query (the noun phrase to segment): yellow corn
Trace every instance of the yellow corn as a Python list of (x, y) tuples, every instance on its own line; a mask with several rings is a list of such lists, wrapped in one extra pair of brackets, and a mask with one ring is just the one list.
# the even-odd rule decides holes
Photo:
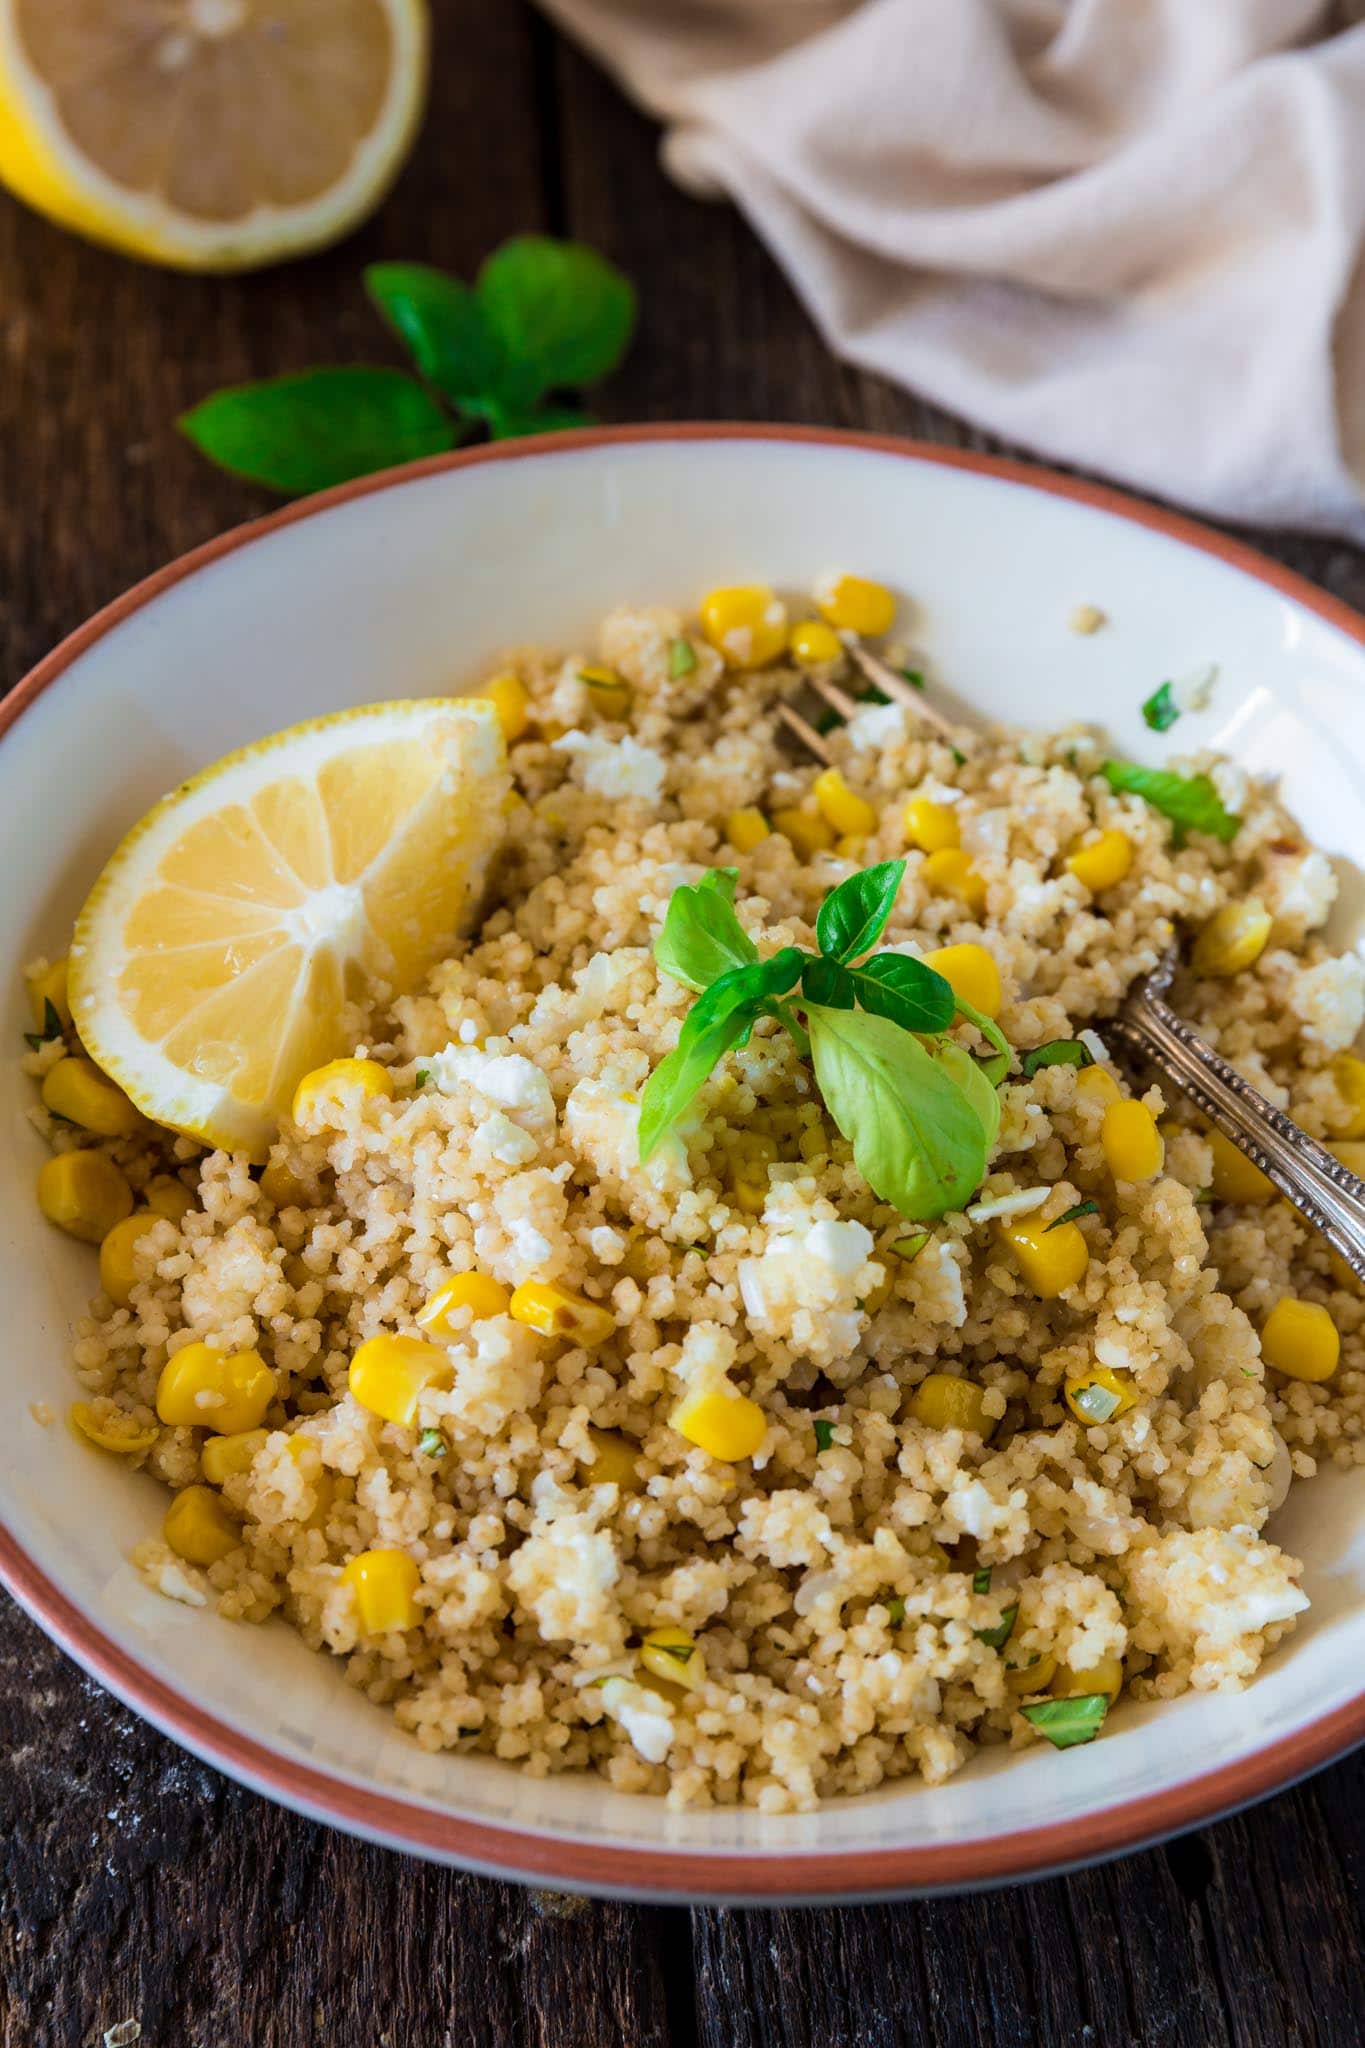
[(352, 1590), (362, 1631), (374, 1635), (412, 1628), (421, 1621), (421, 1611), (414, 1597), (420, 1583), (420, 1568), (407, 1553), (393, 1549), (373, 1549), (354, 1556), (340, 1573), (340, 1583)]
[(114, 1226), (101, 1243), (99, 1255), (99, 1277), (102, 1290), (117, 1307), (128, 1307), (136, 1277), (136, 1248), (140, 1239), (163, 1219), (148, 1209), (135, 1212)]
[(480, 694), (482, 699), (492, 704), (502, 727), (504, 738), (509, 746), (525, 735), (530, 722), (529, 694), (524, 683), (515, 673), (507, 672), (492, 678)]
[(1347, 1140), (1365, 1138), (1365, 1061), (1351, 1054), (1340, 1054), (1332, 1063), (1333, 1078), (1338, 1091), (1348, 1107), (1348, 1119), (1339, 1134)]
[(179, 1224), (196, 1205), (196, 1197), (182, 1181), (171, 1175), (159, 1175), (149, 1181), (143, 1192), (143, 1202), (155, 1215)]
[(825, 579), (816, 592), (817, 606), (823, 618), (833, 627), (868, 636), (879, 636), (889, 631), (896, 614), (896, 601), (892, 592), (880, 583), (848, 574), (839, 574)]
[(507, 1313), (511, 1297), (509, 1290), (492, 1276), (474, 1271), (451, 1274), (431, 1295), (416, 1316), (417, 1326), (444, 1335), (454, 1334), (453, 1318), (460, 1313), (468, 1323)]
[(1076, 1698), (1104, 1694), (1111, 1702), (1118, 1697), (1125, 1676), (1122, 1659), (1110, 1656), (1099, 1659), (1093, 1666), (1074, 1669), (1064, 1662), (1058, 1663), (1047, 1689), (1057, 1698)]
[(1109, 829), (1102, 832), (1093, 840), (1075, 848), (1066, 860), (1065, 866), (1091, 893), (1097, 894), (1115, 886), (1125, 878), (1131, 866), (1133, 855), (1133, 844), (1125, 833), (1117, 829)]
[(737, 1147), (729, 1165), (728, 1184), (734, 1205), (747, 1215), (762, 1215), (769, 1191), (770, 1167), (777, 1157), (776, 1142), (763, 1133), (746, 1134), (742, 1147)]
[(936, 894), (956, 896), (974, 915), (979, 915), (986, 905), (986, 883), (965, 851), (958, 848), (945, 848), (928, 855), (921, 870), (927, 886)]
[(1113, 1420), (1136, 1405), (1137, 1397), (1133, 1389), (1130, 1375), (1102, 1366), (1095, 1366), (1073, 1380), (1067, 1381), (1063, 1388), (1064, 1401), (1074, 1417), (1088, 1427)]
[(614, 1484), (623, 1492), (639, 1490), (638, 1456), (639, 1446), (623, 1433), (590, 1428), (589, 1435), (595, 1452), (587, 1473), (588, 1483), (592, 1485)]
[(805, 620), (794, 626), (791, 635), (791, 652), (802, 666), (816, 666), (832, 662), (843, 655), (843, 644), (831, 626), (819, 620)]
[(446, 1351), (417, 1338), (381, 1334), (364, 1342), (351, 1359), (348, 1376), (349, 1390), (360, 1405), (389, 1422), (409, 1427), (413, 1424), (422, 1392), (429, 1387), (449, 1384), (453, 1371)]
[(665, 1626), (651, 1631), (643, 1637), (639, 1654), (640, 1664), (653, 1675), (677, 1685), (687, 1692), (695, 1691), (704, 1684), (706, 1675), (704, 1654), (691, 1632), (679, 1626)]
[(220, 1487), (228, 1477), (241, 1475), (249, 1471), (257, 1454), (267, 1441), (268, 1431), (260, 1427), (225, 1435), (213, 1436), (206, 1439), (200, 1453), (201, 1470), (206, 1481)]
[(753, 806), (732, 812), (726, 820), (725, 829), (727, 840), (739, 853), (748, 853), (770, 836), (771, 829), (762, 812)]
[(719, 1461), (734, 1462), (753, 1457), (763, 1442), (767, 1427), (765, 1413), (755, 1401), (733, 1390), (713, 1385), (685, 1395), (669, 1416), (670, 1425), (692, 1443)]
[(773, 828), (788, 839), (799, 855), (808, 860), (820, 852), (832, 850), (838, 835), (822, 815), (805, 811), (794, 807), (775, 809), (772, 819)]
[(1271, 931), (1272, 917), (1260, 901), (1254, 898), (1225, 905), (1201, 930), (1192, 949), (1191, 960), (1195, 972), (1204, 976), (1230, 977), (1252, 965), (1262, 952)]
[(837, 857), (857, 865), (864, 864), (867, 840), (858, 834), (847, 834), (838, 839), (833, 850)]
[(202, 1485), (191, 1485), (175, 1495), (166, 1514), (163, 1526), (164, 1540), (177, 1555), (196, 1565), (207, 1566), (220, 1561), (241, 1545), (242, 1538), (239, 1526), (226, 1509), (217, 1493)]
[(1017, 1666), (1006, 1665), (1004, 1674), (1006, 1686), (1011, 1692), (1021, 1695), (1037, 1694), (1047, 1690), (1057, 1670), (1057, 1663), (1053, 1654), (1045, 1652), (1031, 1663)]
[(67, 1056), (48, 1069), (42, 1084), (42, 1100), (48, 1111), (99, 1136), (109, 1138), (133, 1135), (145, 1128), (145, 1121), (127, 1095), (90, 1060), (83, 1056)]
[(1150, 1179), (1160, 1172), (1164, 1163), (1164, 1142), (1151, 1113), (1142, 1103), (1132, 1099), (1113, 1101), (1105, 1111), (1101, 1128), (1101, 1144), (1115, 1180), (1138, 1182)]
[(909, 1401), (909, 1413), (916, 1420), (938, 1429), (954, 1428), (972, 1432), (984, 1438), (989, 1436), (994, 1424), (986, 1414), (983, 1391), (970, 1381), (945, 1373), (930, 1373), (915, 1390)]
[(1107, 1068), (1097, 1064), (1078, 1071), (1075, 1084), (1076, 1095), (1079, 1099), (1104, 1108), (1123, 1099), (1121, 1088)]
[(297, 1085), (292, 1104), (292, 1118), (297, 1123), (324, 1121), (328, 1110), (336, 1107), (343, 1096), (357, 1095), (362, 1099), (393, 1098), (394, 1084), (390, 1072), (375, 1060), (342, 1057), (306, 1074)]
[(1089, 1253), (1084, 1235), (1074, 1222), (1062, 1223), (1051, 1229), (1043, 1222), (1032, 1216), (1002, 1221), (999, 1234), (1013, 1253), (1022, 1275), (1034, 1294), (1041, 1299), (1052, 1299), (1079, 1282), (1088, 1267)]
[(1262, 1353), (1266, 1363), (1284, 1376), (1308, 1382), (1321, 1382), (1329, 1379), (1339, 1365), (1340, 1336), (1328, 1311), (1318, 1304), (1284, 1296), (1275, 1306), (1266, 1320), (1261, 1333)]
[[(307, 1207), (311, 1205), (312, 1197), (310, 1187), (293, 1169), (283, 1155), (277, 1153), (262, 1170), (259, 1183), (261, 1191), (277, 1211), (287, 1207)], [(295, 1107), (297, 1115), (298, 1099), (296, 1094)]]
[(277, 1391), (277, 1378), (255, 1349), (230, 1354), (197, 1341), (181, 1349), (165, 1364), (158, 1382), (155, 1404), (159, 1419), (169, 1426), (202, 1427), (219, 1434), (234, 1434), (260, 1426)]
[(582, 668), (578, 671), (580, 679), (585, 685), (592, 708), (598, 715), (610, 721), (622, 722), (628, 718), (633, 694), (629, 685), (610, 667), (594, 665)]
[(1003, 990), (999, 971), (991, 954), (979, 944), (965, 943), (932, 950), (923, 956), (924, 962), (948, 981), (956, 996), (989, 1018), (997, 1017), (1003, 1004)]
[(1211, 1128), (1206, 1135), (1212, 1154), (1211, 1190), (1216, 1201), (1244, 1204), (1258, 1204), (1270, 1201), (1277, 1192), (1269, 1178), (1217, 1128)]
[(95, 1150), (75, 1150), (51, 1156), (44, 1164), (37, 1179), (37, 1201), (43, 1215), (56, 1226), (84, 1242), (98, 1244), (133, 1210), (133, 1195), (126, 1177), (107, 1156)]
[(68, 960), (64, 957), (26, 979), (35, 1029), (43, 1032), (47, 1025), (47, 1007), (50, 1002), (64, 1030), (72, 1021), (68, 995)]
[(787, 617), (784, 605), (766, 585), (721, 587), (709, 593), (702, 601), (699, 614), (706, 637), (723, 656), (730, 667), (745, 670), (758, 668), (776, 660), (787, 644)]
[(832, 767), (823, 771), (815, 780), (813, 790), (820, 813), (835, 832), (841, 835), (869, 835), (876, 827), (877, 815), (873, 806), (850, 789), (840, 771)]
[(929, 798), (917, 797), (907, 802), (903, 814), (903, 829), (908, 844), (930, 854), (960, 848), (960, 824), (955, 807)]
[(616, 1330), (615, 1317), (603, 1306), (551, 1283), (528, 1282), (519, 1286), (512, 1295), (508, 1310), (513, 1319), (545, 1336), (572, 1340), (578, 1345), (594, 1347), (604, 1342)]
[(105, 1451), (119, 1455), (132, 1456), (146, 1453), (155, 1447), (159, 1433), (155, 1425), (138, 1425), (129, 1415), (97, 1417), (91, 1405), (85, 1402), (76, 1402), (70, 1407), (70, 1419), (76, 1430), (90, 1442)]

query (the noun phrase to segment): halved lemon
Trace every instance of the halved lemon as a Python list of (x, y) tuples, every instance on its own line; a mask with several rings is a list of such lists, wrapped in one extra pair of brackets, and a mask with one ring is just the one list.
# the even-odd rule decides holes
[(424, 105), (429, 41), (427, 0), (0, 0), (0, 182), (49, 217), (91, 238), (145, 259), (191, 270), (243, 269), (283, 259), (340, 237), (374, 209), (405, 159)]
[(491, 704), (473, 700), (430, 700), (369, 706), (296, 727), (226, 757), (164, 799), (122, 840), (78, 918), (68, 968), (72, 1012), (86, 1050), (152, 1120), (209, 1143), (262, 1159), (302, 1074), (351, 1049), (342, 1005), (374, 993), (409, 991), (450, 946), (482, 889), (489, 859), (501, 838), (509, 778), (501, 729)]

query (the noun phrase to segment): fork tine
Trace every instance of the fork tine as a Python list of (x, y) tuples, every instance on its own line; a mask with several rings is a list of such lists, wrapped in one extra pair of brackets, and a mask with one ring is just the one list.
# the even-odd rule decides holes
[(952, 721), (928, 702), (924, 694), (914, 688), (900, 675), (879, 657), (866, 648), (856, 635), (846, 631), (842, 636), (853, 661), (867, 679), (875, 684), (891, 700), (913, 711), (916, 716), (946, 737), (953, 738), (956, 729)]
[(778, 707), (778, 716), (804, 747), (826, 766), (831, 765), (833, 756), (825, 741), (812, 725), (789, 705), (784, 703)]
[(806, 678), (808, 686), (817, 694), (845, 721), (854, 716), (861, 707), (856, 700), (831, 680), (811, 674)]

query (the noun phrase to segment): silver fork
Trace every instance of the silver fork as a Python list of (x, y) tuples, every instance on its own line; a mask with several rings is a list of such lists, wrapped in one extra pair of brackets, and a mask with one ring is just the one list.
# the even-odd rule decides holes
[[(1176, 969), (1177, 953), (1172, 946), (1151, 973), (1133, 987), (1108, 1027), (1130, 1056), (1146, 1063), (1180, 1092), (1270, 1179), (1276, 1188), (1347, 1264), (1357, 1279), (1365, 1283), (1365, 1184), (1285, 1113), (1270, 1103), (1171, 1009), (1165, 998)], [(866, 679), (937, 732), (956, 741), (962, 731), (900, 675), (852, 634), (842, 634), (850, 657)], [(828, 766), (833, 756), (821, 733), (786, 703), (777, 715), (804, 747)], [(805, 678), (810, 688), (844, 720), (865, 707), (838, 685), (815, 674)]]

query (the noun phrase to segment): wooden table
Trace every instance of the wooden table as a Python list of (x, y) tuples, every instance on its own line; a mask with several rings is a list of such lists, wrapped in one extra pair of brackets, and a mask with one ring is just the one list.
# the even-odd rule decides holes
[[(754, 1913), (631, 1908), (528, 1893), (363, 1848), (246, 1795), (170, 1746), (86, 1681), (5, 1601), (0, 1628), (0, 2048), (83, 2048), (135, 2017), (147, 2048), (891, 2048), (890, 2044), (1017, 2048), (1344, 2048), (1365, 2036), (1361, 1964), (1365, 1762), (1358, 1756), (1253, 1812), (1106, 1868), (989, 1895), (841, 1911)], [(644, 319), (634, 358), (601, 401), (611, 418), (730, 417), (848, 424), (979, 446), (971, 429), (831, 360), (772, 265), (734, 214), (681, 198), (659, 174), (652, 129), (521, 0), (438, 0), (437, 86), (418, 157), (372, 226), (334, 254), (240, 282), (193, 281), (151, 273), (82, 246), (0, 199), (0, 681), (8, 685), (99, 604), (181, 551), (266, 507), (258, 494), (210, 470), (173, 431), (176, 413), (217, 385), (318, 360), (386, 359), (386, 345), (358, 290), (359, 265), (378, 256), (426, 258), (467, 273), (504, 235), (534, 227), (596, 242), (639, 281)], [(1365, 556), (1345, 546), (1271, 536), (1269, 549), (1357, 605), (1365, 601)]]

